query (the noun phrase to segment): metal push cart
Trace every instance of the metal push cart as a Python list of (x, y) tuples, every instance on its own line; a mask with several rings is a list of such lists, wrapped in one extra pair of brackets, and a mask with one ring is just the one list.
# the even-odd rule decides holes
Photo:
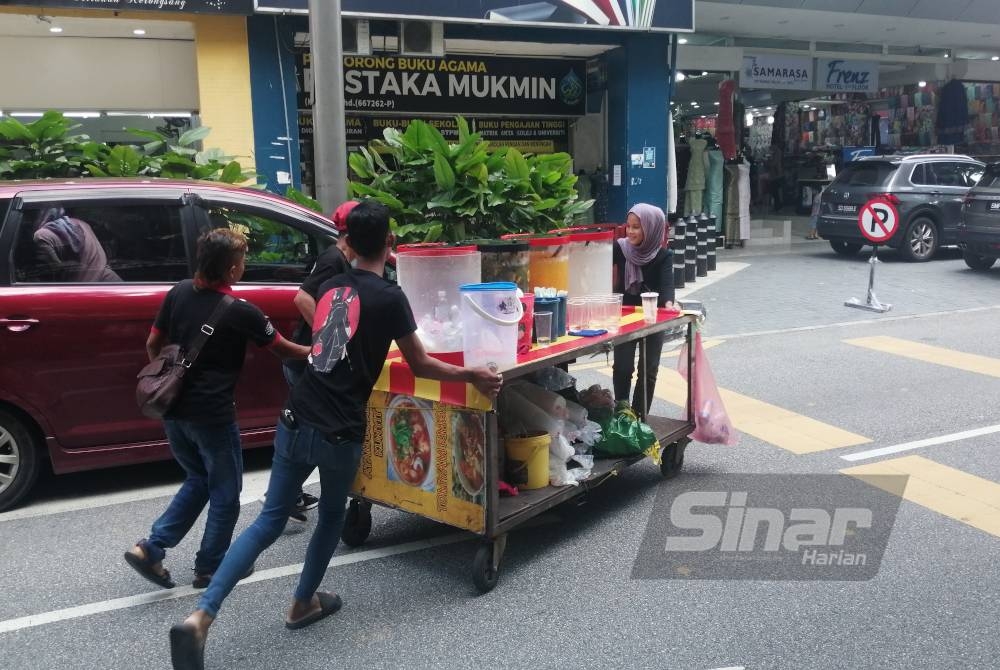
[[(371, 505), (376, 504), (401, 509), (480, 535), (481, 539), (472, 564), (473, 583), (481, 593), (489, 592), (499, 580), (508, 533), (529, 520), (562, 503), (582, 495), (645, 457), (595, 458), (591, 476), (579, 485), (523, 490), (517, 496), (500, 497), (498, 483), (503, 474), (503, 439), (498, 430), (498, 411), (490, 404), (471, 407), (475, 402), (461, 400), (462, 394), (451, 393), (450, 401), (445, 402), (444, 385), (408, 383), (402, 369), (397, 367), (395, 383), (388, 372), (384, 373), (368, 406), (369, 429), (362, 461), (345, 520), (342, 539), (349, 546), (360, 546), (371, 532)], [(535, 347), (529, 354), (519, 357), (517, 364), (502, 371), (506, 383), (549, 366), (564, 364), (581, 357), (611, 352), (616, 345), (639, 339), (642, 347), (646, 336), (663, 331), (666, 344), (687, 341), (688, 365), (692, 366), (696, 315), (660, 311), (657, 323), (645, 324), (640, 314), (625, 307), (619, 334), (585, 338), (564, 337), (546, 347)], [(651, 426), (662, 447), (661, 473), (668, 479), (679, 474), (694, 425), (691, 398), (691, 374), (687, 379), (688, 414), (683, 420), (648, 415), (644, 420)], [(407, 435), (427, 433), (428, 447), (431, 441), (431, 424), (434, 428), (433, 460), (424, 461), (428, 471), (433, 463), (434, 477), (431, 483), (414, 477), (408, 480), (395, 458), (394, 425), (404, 423), (403, 415), (415, 424)], [(468, 445), (467, 434), (454, 427), (471, 416), (473, 425), (482, 425), (482, 475), (470, 487), (457, 462)], [(386, 365), (402, 366), (406, 364), (396, 360)]]

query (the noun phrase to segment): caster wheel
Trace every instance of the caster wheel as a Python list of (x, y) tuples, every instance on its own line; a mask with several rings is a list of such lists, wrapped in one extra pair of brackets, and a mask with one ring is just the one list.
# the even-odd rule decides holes
[(683, 466), (684, 456), (684, 451), (688, 441), (679, 441), (669, 445), (663, 449), (660, 467), (662, 476), (666, 479), (673, 479), (679, 474)]
[(481, 544), (477, 549), (473, 562), (472, 570), (473, 582), (479, 593), (484, 594), (489, 592), (495, 587), (499, 580), (500, 571), (502, 566), (499, 563), (494, 569), (493, 555), (494, 557), (495, 545), (491, 542)]
[(341, 536), (342, 542), (351, 547), (357, 547), (362, 545), (368, 537), (372, 527), (371, 504), (352, 499), (349, 505), (345, 518)]

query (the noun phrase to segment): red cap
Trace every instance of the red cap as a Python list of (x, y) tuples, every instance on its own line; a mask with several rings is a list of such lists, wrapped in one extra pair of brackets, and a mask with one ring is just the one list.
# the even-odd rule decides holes
[(353, 201), (346, 201), (339, 206), (332, 215), (334, 226), (337, 231), (342, 233), (347, 231), (347, 222), (346, 220), (349, 213), (360, 203), (352, 200)]

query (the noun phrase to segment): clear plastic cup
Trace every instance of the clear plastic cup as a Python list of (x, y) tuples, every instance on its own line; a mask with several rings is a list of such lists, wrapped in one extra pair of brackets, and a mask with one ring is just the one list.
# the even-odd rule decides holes
[(612, 294), (604, 300), (606, 304), (605, 327), (611, 335), (618, 334), (620, 327), (623, 294)]
[(587, 321), (589, 329), (599, 329), (604, 327), (604, 320), (605, 306), (603, 300), (600, 296), (590, 295), (585, 298), (587, 303)]
[(534, 317), (534, 323), (537, 343), (544, 346), (550, 344), (552, 340), (553, 312), (535, 312)]
[(570, 331), (578, 331), (587, 329), (588, 325), (588, 321), (587, 302), (585, 298), (580, 297), (576, 298), (569, 298), (567, 302), (568, 320), (568, 326)]
[(645, 292), (641, 294), (644, 323), (655, 323), (657, 319), (657, 303), (659, 295), (657, 292)]

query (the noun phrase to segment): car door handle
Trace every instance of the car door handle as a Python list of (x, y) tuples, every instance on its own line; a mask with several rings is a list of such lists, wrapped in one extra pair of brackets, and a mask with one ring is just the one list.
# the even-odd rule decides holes
[(9, 332), (22, 332), (26, 331), (35, 325), (39, 324), (38, 319), (28, 318), (0, 318), (0, 324), (6, 327)]

